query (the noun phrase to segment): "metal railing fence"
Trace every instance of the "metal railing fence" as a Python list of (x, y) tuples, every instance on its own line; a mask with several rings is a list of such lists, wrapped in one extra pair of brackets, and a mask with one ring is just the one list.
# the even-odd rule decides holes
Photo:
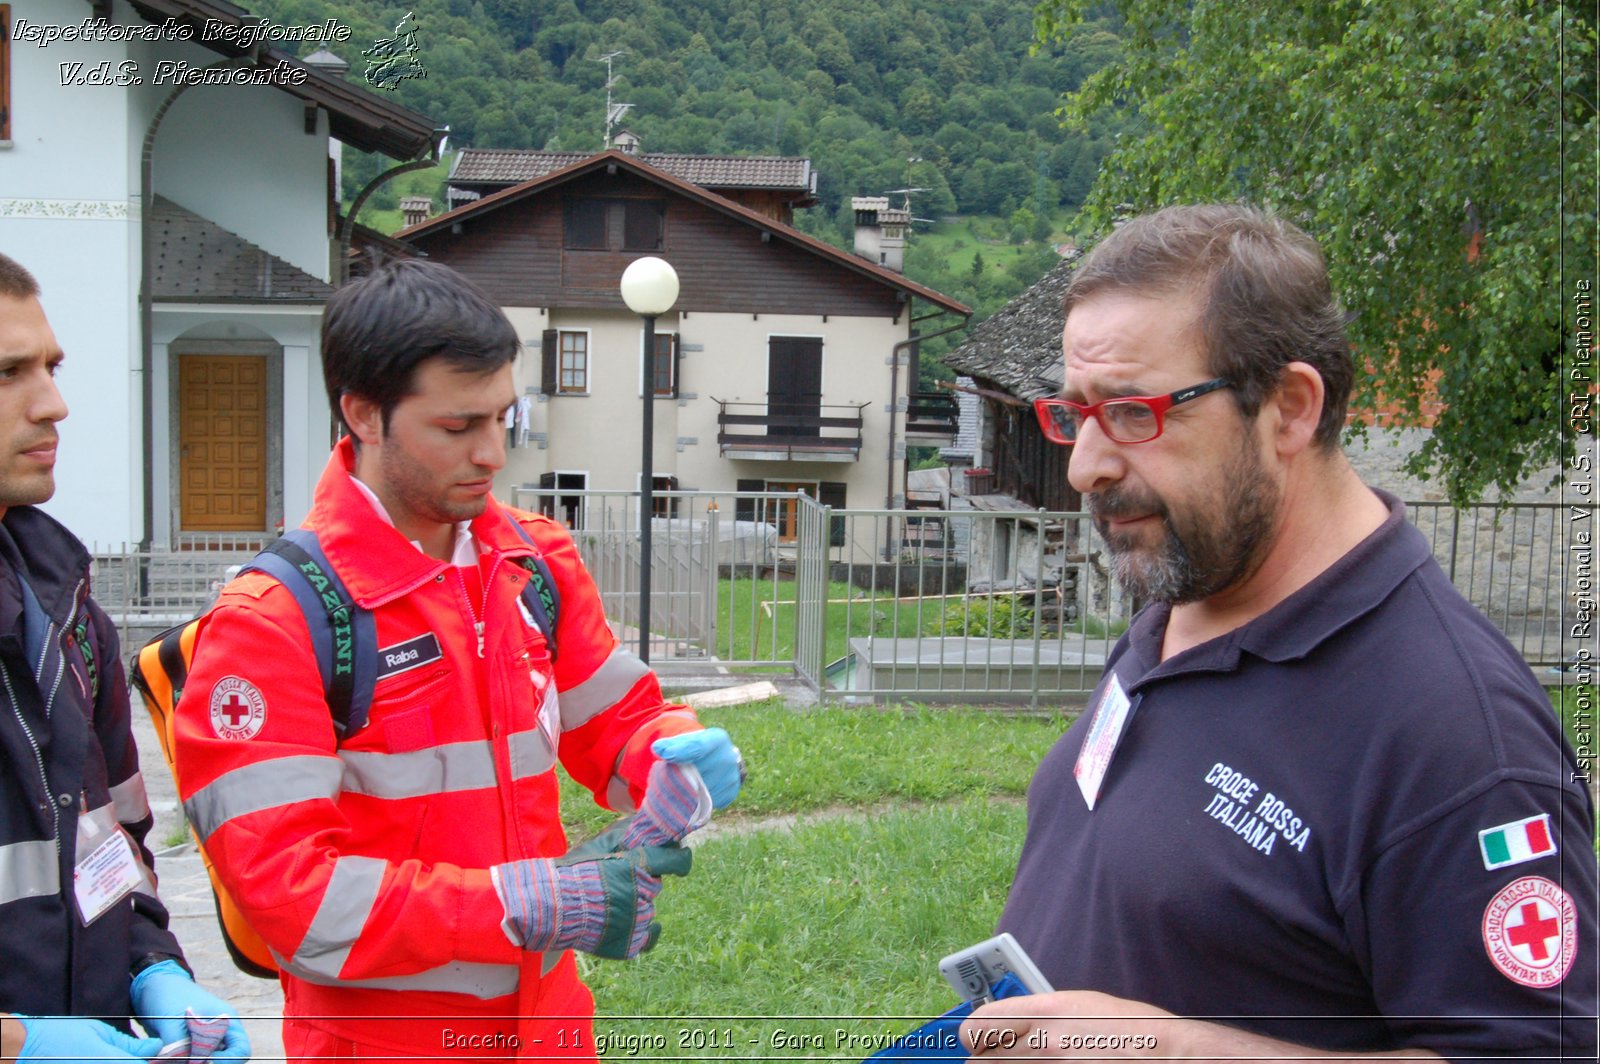
[[(1110, 577), (1106, 552), (1085, 514), (1026, 510), (831, 510), (800, 493), (658, 492), (652, 536), (652, 664), (711, 662), (731, 671), (781, 670), (796, 675), (826, 698), (860, 702), (890, 699), (1045, 702), (1080, 697), (1096, 685), (1108, 649), (1127, 625), (1133, 607)], [(1440, 564), (1466, 597), (1495, 623), (1535, 669), (1571, 663), (1578, 650), (1576, 585), (1566, 579), (1569, 507), (1553, 504), (1482, 505), (1456, 510), (1443, 503), (1407, 503), (1409, 517), (1429, 540)], [(213, 596), (228, 566), (244, 563), (264, 541), (260, 535), (186, 540), (176, 548), (94, 547), (93, 589), (130, 646), (198, 612)], [(620, 638), (636, 646), (640, 571), (637, 493), (518, 488), (513, 504), (566, 520)], [(1595, 507), (1580, 508), (1593, 528)]]
[[(1533, 667), (1553, 667), (1572, 662), (1583, 641), (1573, 633), (1577, 620), (1576, 585), (1566, 579), (1569, 527), (1595, 528), (1595, 505), (1574, 507), (1563, 503), (1521, 503), (1503, 507), (1485, 503), (1457, 509), (1444, 502), (1407, 502), (1407, 517), (1429, 538), (1436, 559), (1459, 591), (1492, 621)], [(1579, 526), (1571, 524), (1576, 514), (1588, 514)]]

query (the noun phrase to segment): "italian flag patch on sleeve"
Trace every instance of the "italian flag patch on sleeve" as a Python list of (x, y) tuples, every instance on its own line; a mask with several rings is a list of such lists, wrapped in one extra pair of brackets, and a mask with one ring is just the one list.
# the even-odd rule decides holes
[(1519, 864), (1555, 853), (1557, 849), (1549, 830), (1549, 814), (1542, 814), (1488, 829), (1479, 832), (1479, 843), (1485, 869), (1492, 870)]

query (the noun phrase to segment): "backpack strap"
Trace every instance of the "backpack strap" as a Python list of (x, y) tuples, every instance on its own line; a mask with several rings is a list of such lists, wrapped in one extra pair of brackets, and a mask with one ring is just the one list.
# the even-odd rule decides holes
[[(173, 627), (160, 635), (157, 650), (158, 660), (161, 668), (168, 678), (172, 687), (171, 704), (175, 708), (186, 685), (188, 667), (181, 643), (186, 629), (195, 622), (191, 622)], [(135, 666), (134, 673), (142, 678), (142, 671)]]
[(546, 640), (552, 662), (557, 658), (557, 626), (559, 619), (560, 601), (552, 573), (529, 533), (508, 511), (505, 516), (527, 545), (535, 550), (534, 555), (516, 558), (515, 562), (529, 574), (529, 580), (521, 594), (523, 604), (538, 625)]
[(240, 571), (261, 570), (279, 581), (294, 597), (308, 625), (336, 735), (341, 740), (366, 725), (376, 682), (376, 623), (372, 612), (357, 606), (324, 553), (314, 532), (296, 528), (269, 545)]

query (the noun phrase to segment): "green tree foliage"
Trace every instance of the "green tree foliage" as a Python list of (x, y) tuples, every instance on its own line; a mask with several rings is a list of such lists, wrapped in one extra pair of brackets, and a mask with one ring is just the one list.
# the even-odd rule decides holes
[[(1367, 378), (1357, 386), (1357, 404), (1399, 403), (1414, 421), (1431, 387), (1445, 407), (1411, 472), (1441, 474), (1454, 501), (1474, 500), (1491, 484), (1507, 490), (1529, 472), (1567, 453), (1559, 410), (1564, 317), (1574, 278), (1595, 276), (1595, 10), (1593, 5), (1517, 0), (1360, 0), (1191, 2), (1182, 0), (1040, 0), (1034, 24), (1040, 47), (1087, 64), (1067, 74), (1065, 115), (1081, 135), (1093, 135), (1096, 115), (1132, 107), (1141, 125), (1111, 153), (1088, 202), (1091, 226), (1103, 229), (1118, 202), (1145, 208), (1176, 202), (1243, 199), (1264, 204), (1301, 224), (1322, 243), (1340, 297), (1353, 314), (1352, 337)], [(1084, 175), (1071, 174), (1063, 198), (1075, 196)]]
[[(1013, 212), (1031, 196), (1051, 211), (1074, 205), (1108, 149), (1116, 118), (1088, 137), (1064, 134), (1052, 116), (1059, 92), (1116, 56), (1117, 37), (1105, 30), (1030, 54), (1030, 9), (1027, 0), (817, 0), (799, 7), (762, 0), (414, 0), (398, 7), (388, 0), (245, 0), (242, 6), (281, 25), (308, 25), (332, 18), (352, 30), (351, 39), (331, 48), (351, 65), (349, 79), (362, 84), (363, 48), (387, 35), (404, 12), (413, 10), (425, 77), (404, 81), (388, 97), (450, 126), (455, 147), (599, 149), (603, 139), (606, 67), (598, 57), (615, 50), (613, 99), (634, 104), (622, 123), (640, 134), (648, 151), (810, 155), (820, 172), (824, 214), (832, 214), (853, 195), (875, 195), (906, 186), (929, 189), (912, 202), (919, 216)], [(348, 154), (346, 198), (387, 164)], [(849, 233), (822, 220), (820, 236), (848, 245)], [(303, 55), (321, 46), (285, 44)]]

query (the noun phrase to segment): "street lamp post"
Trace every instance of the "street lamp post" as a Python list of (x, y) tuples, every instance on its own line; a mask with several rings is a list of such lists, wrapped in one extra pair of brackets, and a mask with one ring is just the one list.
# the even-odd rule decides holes
[(647, 256), (635, 260), (623, 272), (620, 283), (621, 295), (629, 309), (641, 316), (643, 323), (643, 352), (641, 382), (643, 397), (640, 526), (641, 561), (640, 565), (639, 656), (647, 665), (649, 660), (651, 577), (651, 536), (654, 498), (653, 483), (653, 418), (655, 383), (655, 319), (673, 307), (679, 292), (679, 280), (672, 266), (659, 257)]

